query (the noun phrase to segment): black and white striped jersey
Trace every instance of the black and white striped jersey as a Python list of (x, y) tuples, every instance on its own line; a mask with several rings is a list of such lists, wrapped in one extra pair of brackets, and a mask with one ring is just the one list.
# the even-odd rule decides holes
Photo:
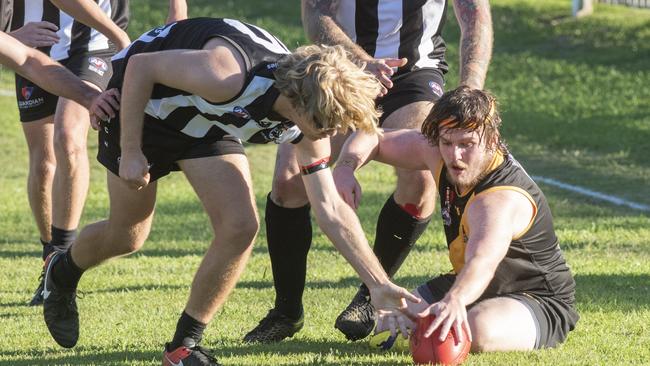
[(113, 74), (109, 87), (121, 88), (129, 58), (136, 54), (178, 49), (202, 49), (211, 38), (219, 37), (231, 43), (243, 56), (246, 66), (246, 75), (243, 87), (232, 100), (222, 103), (212, 103), (197, 95), (160, 84), (155, 84), (149, 101), (145, 110), (145, 122), (163, 124), (167, 128), (195, 138), (209, 137), (227, 134), (248, 142), (258, 143), (295, 141), (300, 134), (299, 129), (291, 122), (274, 112), (272, 108), (279, 95), (279, 91), (274, 87), (275, 79), (273, 72), (277, 66), (277, 59), (290, 52), (277, 38), (264, 29), (232, 19), (194, 18), (159, 27), (144, 34), (128, 47), (113, 57)]
[(370, 55), (376, 58), (407, 58), (409, 62), (398, 70), (398, 74), (422, 68), (434, 68), (439, 69), (444, 73), (449, 69), (444, 57), (446, 47), (441, 35), (446, 16), (447, 0), (340, 0), (336, 15), (336, 20), (346, 34)]
[[(59, 9), (48, 0), (14, 0), (12, 27), (13, 31), (30, 22), (48, 21), (60, 27), (57, 34), (60, 39), (58, 43), (50, 47), (38, 48), (55, 60), (63, 60), (73, 55), (110, 49), (112, 46), (106, 36), (96, 30), (92, 29), (73, 18)], [(128, 0), (94, 0), (107, 15), (122, 29), (126, 29), (128, 21)]]
[(8, 32), (10, 29), (13, 10), (13, 0), (0, 0), (0, 31), (4, 32)]

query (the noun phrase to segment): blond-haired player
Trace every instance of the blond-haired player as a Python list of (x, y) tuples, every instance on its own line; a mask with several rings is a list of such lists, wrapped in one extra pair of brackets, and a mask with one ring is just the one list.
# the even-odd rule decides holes
[(404, 299), (415, 299), (408, 291), (392, 284), (369, 248), (358, 220), (353, 211), (338, 195), (328, 164), (330, 153), (329, 136), (352, 129), (375, 133), (378, 116), (373, 102), (380, 89), (379, 82), (352, 63), (342, 47), (302, 47), (292, 53), (276, 38), (264, 29), (232, 19), (196, 18), (169, 24), (144, 34), (113, 58), (114, 75), (108, 87), (118, 87), (122, 94), (120, 118), (101, 123), (98, 159), (108, 170), (110, 214), (108, 219), (85, 227), (69, 251), (51, 255), (46, 262), (44, 313), (47, 325), (54, 339), (64, 347), (73, 347), (78, 340), (79, 326), (75, 295), (77, 283), (84, 271), (110, 258), (132, 253), (142, 246), (150, 231), (156, 197), (157, 180), (174, 170), (182, 170), (204, 206), (214, 231), (214, 238), (195, 276), (187, 304), (178, 322), (174, 337), (166, 346), (163, 364), (217, 365), (217, 361), (198, 345), (207, 324), (226, 299), (245, 265), (259, 226), (249, 168), (242, 143), (295, 143), (305, 186), (319, 225), (370, 288), (375, 306), (389, 310), (405, 305)]

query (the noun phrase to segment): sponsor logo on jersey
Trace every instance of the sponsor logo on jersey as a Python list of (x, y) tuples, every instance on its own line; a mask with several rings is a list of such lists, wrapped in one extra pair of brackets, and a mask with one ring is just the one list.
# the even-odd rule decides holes
[(267, 65), (267, 70), (274, 70), (278, 68), (278, 63), (276, 62), (268, 64)]
[(29, 86), (25, 86), (21, 88), (21, 94), (24, 100), (29, 100), (31, 97), (33, 93), (34, 88)]
[(429, 84), (429, 86), (435, 95), (440, 96), (443, 94), (443, 90), (441, 86), (437, 83), (436, 82), (431, 80), (428, 84)]
[(108, 66), (107, 64), (103, 59), (96, 57), (92, 56), (94, 57), (89, 57), (88, 61), (89, 63), (88, 69), (100, 75), (101, 76), (103, 76), (106, 71), (108, 70)]
[(273, 129), (266, 130), (264, 131), (268, 142), (272, 141), (276, 143), (279, 143), (282, 137), (283, 133), (287, 130), (286, 126), (282, 124), (278, 124), (278, 125), (272, 128)]
[(39, 106), (45, 103), (44, 97), (39, 97), (32, 99), (31, 98), (34, 92), (34, 87), (28, 86), (23, 86), (20, 91), (21, 97), (25, 100), (18, 100), (18, 105), (19, 109), (27, 109)]
[(234, 107), (233, 110), (232, 114), (233, 114), (238, 117), (244, 119), (249, 119), (251, 118), (250, 114), (245, 108), (238, 106)]

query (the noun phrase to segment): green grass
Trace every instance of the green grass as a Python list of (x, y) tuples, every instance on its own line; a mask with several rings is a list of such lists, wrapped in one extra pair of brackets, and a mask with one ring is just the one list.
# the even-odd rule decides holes
[[(501, 100), (505, 136), (513, 151), (533, 175), (542, 175), (650, 205), (650, 75), (650, 11), (599, 5), (593, 17), (577, 20), (570, 18), (570, 2), (562, 0), (492, 1), (495, 30), (495, 52), (487, 85)], [(210, 240), (209, 224), (194, 194), (180, 173), (162, 180), (153, 232), (141, 253), (110, 262), (86, 274), (79, 285), (86, 295), (79, 302), (82, 326), (80, 343), (74, 350), (62, 350), (51, 339), (43, 323), (41, 309), (24, 306), (34, 288), (40, 265), (38, 236), (29, 211), (25, 190), (27, 155), (13, 97), (0, 97), (2, 140), (0, 147), (0, 296), (0, 365), (157, 365), (163, 343), (169, 339), (186, 300), (191, 278)], [(578, 308), (582, 318), (566, 343), (557, 349), (523, 353), (501, 353), (470, 356), (466, 365), (537, 364), (541, 365), (650, 364), (650, 221), (647, 215), (542, 185), (554, 213), (558, 235), (576, 277)], [(233, 295), (206, 331), (205, 342), (226, 365), (409, 365), (409, 355), (371, 352), (363, 343), (349, 343), (332, 328), (333, 320), (353, 294), (357, 281), (353, 271), (318, 230), (315, 234), (310, 254), (307, 289), (305, 294), (306, 326), (294, 339), (277, 345), (255, 346), (241, 344), (241, 338), (266, 312), (273, 302), (270, 266), (262, 227), (252, 257)], [(280, 36), (290, 47), (306, 42), (299, 21), (299, 2), (226, 1), (192, 0), (191, 15), (238, 17), (261, 25)], [(449, 269), (440, 222), (433, 223), (398, 275), (398, 283), (411, 288), (433, 275)], [(365, 195), (359, 214), (369, 238), (373, 235), (376, 216), (392, 186), (391, 168), (374, 164), (361, 172)], [(249, 146), (248, 150), (261, 214), (270, 183), (275, 150), (273, 146)], [(130, 34), (135, 37), (164, 19), (166, 11), (162, 1), (133, 1)], [(105, 172), (93, 158), (91, 190), (82, 223), (89, 223), (106, 216)], [(457, 85), (458, 32), (452, 14), (446, 32), (452, 69), (448, 75), (447, 89)], [(96, 153), (96, 139), (90, 136), (91, 156)], [(9, 84), (8, 76), (3, 76), (2, 85)]]

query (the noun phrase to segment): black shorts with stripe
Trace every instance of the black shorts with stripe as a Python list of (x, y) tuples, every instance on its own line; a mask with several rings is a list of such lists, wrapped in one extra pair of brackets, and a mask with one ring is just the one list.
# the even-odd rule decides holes
[[(537, 338), (535, 346), (536, 349), (555, 347), (565, 341), (570, 331), (574, 329), (579, 317), (573, 305), (554, 297), (546, 296), (541, 296), (532, 292), (515, 292), (498, 296), (512, 298), (524, 304), (531, 312), (537, 327)], [(417, 288), (418, 291), (425, 301), (431, 304), (440, 301), (451, 288), (457, 275), (451, 274), (445, 274), (434, 278)], [(487, 299), (491, 297), (483, 297), (478, 301), (468, 306), (468, 309), (482, 300)]]
[(402, 74), (392, 79), (393, 83), (393, 87), (389, 89), (387, 94), (377, 99), (377, 107), (382, 109), (383, 113), (379, 122), (380, 126), (383, 124), (384, 120), (394, 112), (402, 107), (416, 102), (427, 101), (433, 102), (439, 99), (444, 91), (444, 77), (442, 71), (438, 69), (424, 68)]
[[(29, 80), (17, 74), (15, 75), (15, 83), (16, 95), (21, 122), (32, 122), (52, 115), (55, 113), (58, 100), (58, 96), (52, 94), (43, 89)], [(112, 75), (112, 68), (110, 59), (113, 54), (113, 50), (107, 49), (108, 50), (97, 51), (74, 55), (66, 59), (58, 61), (63, 65), (80, 79), (92, 83), (104, 91)]]
[[(144, 122), (142, 140), (142, 150), (149, 163), (150, 183), (174, 171), (180, 170), (177, 161), (230, 154), (245, 154), (243, 145), (240, 140), (225, 133), (210, 135), (209, 137), (195, 138), (184, 134), (147, 115)], [(120, 140), (120, 122), (118, 117), (107, 121), (103, 121), (98, 136), (98, 161), (114, 174), (119, 176), (119, 165), (121, 157)]]

